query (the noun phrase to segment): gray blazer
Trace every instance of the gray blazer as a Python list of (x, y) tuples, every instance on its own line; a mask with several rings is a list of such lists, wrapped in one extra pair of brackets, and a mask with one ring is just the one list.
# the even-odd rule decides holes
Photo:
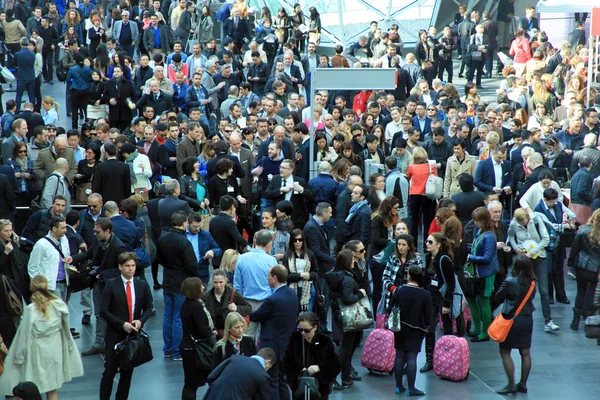
[[(133, 45), (137, 45), (139, 43), (139, 39), (140, 37), (138, 27), (136, 23), (130, 20), (129, 23), (131, 31), (133, 43)], [(119, 20), (114, 23), (113, 30), (113, 39), (114, 37), (118, 44), (121, 31), (123, 25), (123, 21)]]

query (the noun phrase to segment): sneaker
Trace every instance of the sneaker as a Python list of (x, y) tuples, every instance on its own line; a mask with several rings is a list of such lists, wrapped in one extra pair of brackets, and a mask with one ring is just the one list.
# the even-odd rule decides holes
[(164, 358), (172, 358), (172, 355), (170, 354), (164, 354)]
[(549, 322), (545, 324), (544, 328), (545, 332), (551, 332), (556, 331), (560, 329), (560, 327), (554, 324), (552, 320), (549, 321)]
[(183, 360), (181, 356), (173, 356), (172, 359), (172, 361), (181, 361)]

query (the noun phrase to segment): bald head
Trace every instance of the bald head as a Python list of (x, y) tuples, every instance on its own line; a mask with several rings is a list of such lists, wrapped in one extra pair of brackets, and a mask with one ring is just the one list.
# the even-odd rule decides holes
[(349, 176), (347, 184), (349, 190), (353, 190), (356, 185), (360, 185), (363, 184), (363, 180), (360, 176), (356, 175), (352, 175), (350, 176)]
[(322, 161), (319, 165), (318, 169), (320, 173), (328, 173), (330, 172), (332, 168), (330, 163), (326, 161)]
[(116, 215), (119, 213), (118, 207), (116, 203), (117, 202), (111, 201), (107, 201), (104, 206), (105, 212), (109, 217)]

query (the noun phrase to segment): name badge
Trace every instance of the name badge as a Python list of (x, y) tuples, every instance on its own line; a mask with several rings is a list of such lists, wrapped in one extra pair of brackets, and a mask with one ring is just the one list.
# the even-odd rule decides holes
[(439, 285), (438, 281), (436, 280), (431, 280), (431, 286), (433, 286), (438, 287)]
[(228, 186), (227, 189), (228, 193), (232, 193), (234, 192), (234, 188), (232, 186)]

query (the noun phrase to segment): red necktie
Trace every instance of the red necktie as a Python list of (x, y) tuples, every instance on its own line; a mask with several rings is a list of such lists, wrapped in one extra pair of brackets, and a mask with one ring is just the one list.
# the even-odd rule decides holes
[(126, 294), (128, 306), (129, 316), (129, 322), (131, 323), (133, 320), (133, 313), (132, 304), (133, 304), (132, 300), (131, 281), (128, 280), (127, 283), (126, 290)]

